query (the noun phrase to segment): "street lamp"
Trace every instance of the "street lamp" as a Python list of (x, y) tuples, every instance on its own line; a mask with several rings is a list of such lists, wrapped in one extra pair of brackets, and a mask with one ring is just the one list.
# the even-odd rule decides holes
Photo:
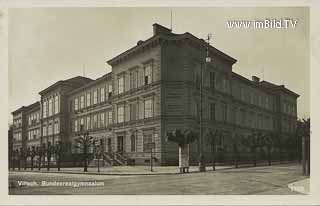
[[(203, 134), (203, 111), (203, 99), (202, 95), (203, 91), (203, 68), (201, 63), (201, 72), (200, 91), (200, 127), (199, 146), (199, 170), (200, 172), (204, 172), (206, 171), (205, 160), (203, 152), (203, 142), (202, 138)], [(212, 34), (208, 34), (207, 37), (205, 46), (206, 50), (206, 54), (205, 58), (204, 69), (206, 70), (207, 63), (209, 63), (211, 62), (211, 58), (209, 54), (209, 50), (210, 40), (212, 38)], [(202, 60), (202, 55), (201, 58)]]

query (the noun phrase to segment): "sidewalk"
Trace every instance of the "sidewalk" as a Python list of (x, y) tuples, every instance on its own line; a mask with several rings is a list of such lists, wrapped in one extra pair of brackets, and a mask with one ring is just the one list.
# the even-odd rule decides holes
[[(178, 166), (154, 166), (152, 173), (149, 165), (137, 165), (133, 166), (115, 166), (101, 167), (99, 173), (97, 167), (88, 167), (88, 172), (83, 172), (83, 167), (79, 167), (61, 168), (59, 172), (57, 168), (51, 168), (47, 172), (47, 168), (43, 168), (39, 171), (37, 167), (32, 170), (28, 167), (25, 171), (22, 167), (20, 171), (17, 168), (13, 171), (18, 172), (22, 172), (51, 173), (77, 174), (81, 174), (112, 175), (116, 175), (120, 176), (131, 175), (166, 175), (181, 174)], [(234, 165), (217, 165), (216, 170), (234, 169)], [(189, 166), (189, 173), (194, 173), (199, 172), (198, 166)], [(239, 170), (241, 168), (253, 168), (252, 164), (244, 164), (239, 166)], [(282, 166), (292, 164), (291, 162), (280, 164), (274, 162), (273, 166)], [(257, 167), (271, 167), (264, 164), (257, 164)], [(212, 171), (212, 166), (207, 166), (206, 169), (208, 171)], [(10, 173), (14, 170), (9, 170)]]
[[(20, 171), (15, 168), (14, 172), (30, 172), (49, 173), (53, 173), (76, 174), (86, 174), (109, 175), (164, 175), (179, 174), (179, 166), (154, 166), (152, 173), (150, 166), (114, 166), (110, 167), (101, 167), (99, 173), (97, 167), (88, 167), (88, 172), (83, 172), (83, 167), (61, 168), (59, 172), (56, 168), (50, 168), (50, 172), (45, 168), (43, 168), (39, 171), (37, 167), (32, 170), (28, 167), (25, 171), (22, 167)], [(189, 171), (190, 173), (194, 173), (199, 171), (198, 166), (190, 166)], [(233, 166), (216, 166), (216, 170), (229, 169), (233, 168)], [(212, 171), (212, 167), (207, 166), (206, 169), (208, 171)], [(11, 173), (14, 170), (10, 170)]]
[(293, 191), (294, 191), (305, 194), (309, 194), (310, 186), (309, 187), (310, 182), (310, 178), (308, 178), (298, 181), (288, 184), (288, 188), (292, 190)]

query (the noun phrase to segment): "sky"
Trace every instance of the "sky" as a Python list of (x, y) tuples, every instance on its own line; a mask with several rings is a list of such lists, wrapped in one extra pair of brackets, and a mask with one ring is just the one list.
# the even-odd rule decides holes
[[(188, 32), (200, 38), (205, 38), (209, 32), (212, 36), (211, 45), (238, 60), (233, 67), (233, 71), (250, 79), (253, 74), (263, 79), (278, 84), (283, 84), (291, 90), (299, 94), (298, 103), (298, 117), (309, 117), (310, 103), (309, 34), (309, 9), (302, 7), (243, 7), (239, 8), (225, 7), (193, 8), (181, 8), (177, 7), (169, 8), (136, 8), (132, 7), (112, 8), (90, 8), (9, 8), (8, 36), (9, 60), (8, 80), (9, 96), (8, 121), (12, 121), (11, 112), (24, 105), (28, 105), (40, 100), (39, 92), (58, 81), (80, 75), (95, 79), (111, 71), (111, 67), (105, 62), (122, 52), (136, 45), (138, 40), (145, 40), (152, 36), (152, 24), (157, 23), (170, 28), (170, 14), (172, 10), (172, 29), (174, 33), (183, 33)], [(296, 28), (278, 29), (228, 28), (227, 20), (256, 20), (275, 19), (280, 20), (286, 18), (297, 20)]]

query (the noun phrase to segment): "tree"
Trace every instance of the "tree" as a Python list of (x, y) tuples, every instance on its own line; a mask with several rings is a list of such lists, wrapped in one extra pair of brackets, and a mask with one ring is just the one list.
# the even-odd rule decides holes
[(239, 152), (239, 148), (241, 144), (241, 140), (243, 140), (243, 136), (234, 132), (233, 132), (231, 136), (232, 145), (234, 156), (235, 168), (238, 168), (238, 162), (240, 158)]
[(309, 175), (310, 173), (310, 131), (310, 118), (306, 119), (298, 120), (297, 125), (297, 136), (301, 139), (302, 147), (299, 148), (303, 149), (301, 151), (302, 157), (303, 175)]
[(38, 169), (40, 172), (41, 168), (41, 163), (43, 156), (44, 158), (45, 152), (45, 146), (43, 143), (41, 146), (36, 148), (36, 153), (38, 157)]
[(218, 139), (219, 138), (221, 138), (222, 132), (221, 130), (215, 129), (214, 130), (210, 130), (207, 134), (207, 141), (211, 147), (212, 159), (213, 171), (215, 171), (216, 157), (215, 158), (216, 154), (216, 150)]
[(56, 158), (58, 171), (60, 171), (61, 165), (61, 161), (64, 150), (63, 149), (62, 142), (60, 141), (58, 141), (54, 147), (53, 151), (55, 155)]
[(48, 147), (46, 149), (47, 163), (47, 171), (51, 170), (50, 169), (50, 166), (52, 154), (54, 154), (54, 146), (50, 144), (52, 143), (50, 142), (48, 142)]
[(27, 166), (27, 160), (29, 156), (29, 149), (23, 148), (21, 148), (21, 155), (24, 161), (24, 170), (26, 170)]
[(273, 147), (274, 143), (274, 138), (272, 137), (276, 134), (273, 132), (268, 132), (263, 135), (263, 140), (265, 147), (266, 145), (268, 160), (268, 165), (271, 166), (272, 158), (271, 151)]
[(75, 139), (75, 143), (74, 147), (83, 151), (84, 171), (85, 172), (87, 172), (89, 152), (88, 149), (94, 145), (94, 140), (92, 136), (89, 136), (89, 132), (85, 132), (81, 135), (82, 134), (78, 134), (78, 138)]
[(280, 132), (274, 132), (272, 136), (272, 140), (274, 147), (278, 149), (279, 153), (279, 158), (281, 164), (283, 160), (283, 159), (282, 155), (284, 147), (285, 147), (285, 142), (284, 138), (281, 134)]
[(29, 155), (31, 159), (31, 170), (33, 170), (34, 164), (34, 158), (36, 154), (35, 148), (33, 145), (31, 151), (29, 148)]
[[(175, 129), (175, 130), (171, 132), (167, 132), (167, 135), (168, 141), (172, 141), (178, 144), (179, 148), (179, 163), (183, 164), (178, 166), (180, 166), (180, 172), (184, 172), (184, 168), (188, 168), (189, 166), (189, 161), (188, 163), (189, 157), (189, 144), (193, 142), (198, 138), (198, 134), (191, 130), (187, 129), (182, 132), (180, 129)], [(185, 155), (185, 159), (181, 156), (183, 156), (184, 153)], [(184, 165), (185, 161), (187, 165)]]
[(253, 131), (253, 132), (246, 137), (245, 141), (246, 145), (248, 145), (249, 148), (253, 157), (253, 164), (255, 168), (257, 164), (257, 149), (261, 144), (261, 138), (262, 136), (260, 132)]

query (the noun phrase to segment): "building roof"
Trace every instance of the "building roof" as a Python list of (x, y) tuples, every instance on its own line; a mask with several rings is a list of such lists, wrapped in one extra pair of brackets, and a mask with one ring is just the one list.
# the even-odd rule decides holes
[(277, 85), (267, 81), (261, 81), (259, 85), (260, 86), (269, 90), (274, 91), (282, 91), (297, 98), (300, 96), (300, 95), (296, 93), (291, 90), (290, 90), (283, 85)]
[(25, 112), (33, 109), (37, 107), (40, 107), (40, 102), (38, 101), (36, 102), (31, 104), (27, 106), (23, 106), (19, 108), (11, 113), (13, 115), (21, 112)]
[(265, 91), (274, 93), (276, 91), (282, 91), (294, 96), (295, 98), (299, 97), (299, 94), (296, 93), (284, 87), (286, 86), (282, 85), (277, 85), (273, 83), (264, 80), (262, 81), (257, 81), (259, 82), (252, 81), (242, 76), (241, 75), (234, 72), (232, 72), (233, 77), (234, 77), (238, 78), (242, 80), (248, 84), (259, 88), (264, 90)]
[(75, 89), (68, 92), (69, 95), (81, 91), (94, 85), (98, 84), (102, 81), (108, 78), (111, 78), (112, 74), (112, 72), (110, 72), (100, 77), (95, 80), (90, 82), (91, 83), (85, 84), (85, 85)]
[(66, 80), (62, 80), (58, 81), (45, 89), (39, 92), (40, 95), (44, 94), (60, 85), (66, 85), (81, 86), (89, 83), (93, 81), (95, 81), (91, 79), (86, 77), (81, 76), (77, 76)]
[[(121, 59), (127, 57), (133, 53), (137, 50), (141, 49), (151, 44), (160, 39), (173, 40), (177, 40), (188, 39), (202, 45), (206, 44), (206, 42), (202, 39), (200, 39), (188, 32), (186, 32), (182, 34), (176, 34), (171, 32), (171, 30), (163, 26), (156, 23), (154, 25), (153, 23), (154, 34), (153, 36), (144, 41), (139, 40), (137, 44), (131, 48), (125, 51), (111, 59), (107, 61), (108, 64), (112, 66), (113, 65)], [(234, 64), (237, 60), (210, 45), (209, 50), (219, 56)]]

